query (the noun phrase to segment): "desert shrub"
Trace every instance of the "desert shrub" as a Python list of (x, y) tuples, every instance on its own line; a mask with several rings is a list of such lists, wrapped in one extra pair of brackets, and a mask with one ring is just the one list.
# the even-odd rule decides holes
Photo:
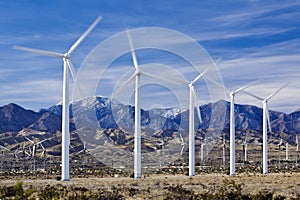
[(134, 188), (129, 188), (129, 194), (130, 196), (134, 196), (134, 195), (138, 194), (139, 190)]
[(170, 186), (166, 188), (167, 190), (166, 194), (164, 199), (167, 200), (180, 200), (185, 199), (183, 200), (190, 199), (197, 199), (197, 195), (191, 190), (186, 189), (181, 185), (178, 185), (174, 186)]
[(248, 199), (247, 196), (242, 194), (242, 184), (236, 184), (234, 180), (231, 180), (225, 179), (222, 184), (218, 190), (216, 194), (217, 199), (244, 199)]
[(14, 191), (15, 191), (17, 196), (21, 197), (25, 196), (24, 195), (23, 183), (21, 181), (17, 181), (15, 185), (13, 187)]
[(58, 199), (60, 196), (59, 192), (56, 187), (47, 185), (38, 195), (38, 197), (42, 200), (54, 199)]
[(0, 188), (0, 199), (3, 199), (5, 197), (11, 197), (16, 195), (16, 193), (14, 189), (13, 190), (13, 186), (7, 187), (4, 186)]
[(225, 179), (221, 185), (216, 189), (211, 190), (207, 191), (204, 191), (198, 194), (199, 199), (219, 200), (250, 200), (251, 198), (249, 195), (245, 194), (242, 193), (242, 184), (237, 184), (232, 180)]
[(259, 193), (252, 195), (252, 199), (255, 200), (272, 200), (273, 198), (273, 192), (265, 191), (259, 191)]
[(6, 186), (0, 188), (0, 199), (7, 199), (11, 198), (16, 199), (28, 199), (35, 191), (34, 189), (30, 189), (26, 191), (24, 191), (23, 187), (23, 183), (21, 181), (17, 181), (15, 185), (14, 186), (10, 186), (6, 187)]

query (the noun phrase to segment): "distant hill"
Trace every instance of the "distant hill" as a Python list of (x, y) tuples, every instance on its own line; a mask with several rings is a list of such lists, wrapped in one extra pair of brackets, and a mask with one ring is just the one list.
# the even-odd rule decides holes
[[(118, 140), (116, 143), (128, 142), (129, 138), (123, 132), (134, 128), (134, 107), (130, 105), (124, 105), (117, 102), (113, 102), (109, 99), (104, 97), (90, 97), (72, 104), (70, 107), (71, 114), (70, 125), (70, 130), (74, 133), (78, 130), (96, 131), (97, 129), (110, 130), (105, 134), (112, 140)], [(35, 134), (35, 137), (39, 137), (37, 132), (41, 132), (40, 138), (52, 136), (61, 132), (61, 105), (57, 105), (53, 106), (48, 109), (43, 109), (38, 112), (27, 110), (15, 104), (11, 103), (0, 108), (0, 144), (5, 145), (24, 141), (23, 135), (29, 134)], [(188, 113), (187, 109), (170, 108), (166, 109), (161, 109), (141, 110), (142, 127), (157, 130), (164, 130), (169, 133), (188, 129)], [(271, 110), (270, 113), (272, 131), (271, 135), (275, 137), (281, 137), (293, 144), (295, 143), (295, 134), (300, 133), (300, 110), (288, 114)], [(236, 130), (242, 132), (252, 130), (258, 133), (262, 133), (262, 109), (258, 107), (250, 105), (242, 105), (236, 104), (235, 108), (236, 126)], [(201, 106), (201, 114), (203, 122), (197, 126), (199, 130), (205, 130), (209, 128), (210, 120), (215, 120), (216, 122), (222, 118), (211, 119), (212, 108), (216, 111), (223, 106), (224, 109), (217, 115), (224, 116), (225, 118), (222, 128), (229, 139), (229, 109), (230, 103), (225, 101), (218, 101), (218, 102), (207, 104)], [(74, 140), (80, 142), (80, 140), (75, 138)], [(74, 137), (79, 137), (75, 133)]]

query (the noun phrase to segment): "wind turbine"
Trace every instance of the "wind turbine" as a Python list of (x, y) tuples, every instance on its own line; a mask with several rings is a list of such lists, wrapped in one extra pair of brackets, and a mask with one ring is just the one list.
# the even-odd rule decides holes
[(138, 64), (131, 37), (129, 30), (127, 30), (127, 35), (131, 53), (133, 64), (135, 68), (135, 73), (123, 84), (124, 86), (128, 84), (134, 77), (135, 79), (135, 120), (134, 139), (135, 137), (134, 144), (134, 178), (141, 178), (141, 167), (142, 169), (141, 162), (141, 123), (140, 102), (140, 93), (139, 95), (140, 79), (141, 73)]
[(130, 48), (132, 59), (133, 64), (135, 69), (135, 73), (128, 79), (117, 89), (116, 93), (128, 84), (135, 78), (135, 107), (134, 128), (134, 178), (141, 178), (142, 173), (141, 158), (141, 121), (140, 100), (140, 94), (139, 90), (140, 84), (140, 78), (142, 73), (139, 67), (133, 44), (130, 33), (129, 29), (127, 29), (127, 36)]
[(271, 125), (268, 106), (268, 101), (277, 94), (290, 83), (287, 83), (285, 84), (273, 93), (266, 98), (264, 99), (246, 91), (243, 92), (261, 101), (262, 102), (263, 110), (263, 174), (268, 174), (268, 149), (267, 132), (267, 125), (268, 127), (270, 132), (272, 131), (271, 129)]
[(133, 63), (135, 70), (134, 74), (128, 79), (115, 91), (113, 95), (114, 95), (127, 85), (134, 79), (135, 79), (135, 106), (134, 127), (134, 178), (141, 178), (141, 168), (142, 170), (141, 161), (141, 118), (140, 97), (140, 93), (139, 89), (140, 85), (140, 81), (141, 75), (143, 75), (168, 82), (169, 81), (161, 77), (145, 72), (144, 71), (140, 69), (135, 52), (134, 48), (129, 29), (127, 29), (127, 35)]
[(194, 112), (195, 107), (196, 109), (198, 118), (200, 123), (202, 122), (202, 120), (199, 106), (197, 104), (197, 97), (195, 91), (194, 86), (198, 80), (204, 76), (209, 70), (211, 68), (208, 68), (201, 73), (188, 84), (189, 88), (189, 176), (194, 176), (195, 174), (195, 130), (194, 123), (195, 125)]
[(83, 155), (79, 157), (81, 158), (79, 159), (82, 159), (82, 168), (84, 168), (86, 163), (87, 163), (87, 155), (86, 154), (87, 150), (86, 143), (87, 142), (83, 141), (83, 149), (78, 152), (79, 155)]
[(288, 162), (289, 158), (289, 145), (287, 141), (286, 143), (286, 159)]
[(296, 140), (295, 138), (296, 148), (297, 153), (299, 150), (299, 144), (298, 135), (296, 133)]
[(44, 149), (44, 147), (42, 145), (43, 142), (47, 140), (48, 139), (41, 140), (43, 141), (36, 142), (32, 140), (25, 136), (26, 139), (31, 143), (32, 143), (32, 149), (31, 153), (32, 153), (31, 157), (33, 158), (33, 172), (35, 172), (36, 166), (36, 152), (39, 145)]
[(200, 150), (200, 156), (201, 164), (204, 165), (204, 147), (206, 144), (206, 139), (203, 140), (205, 141), (201, 143)]
[[(18, 151), (18, 150), (17, 148), (15, 152), (14, 155), (15, 153), (15, 158), (19, 160), (21, 160), (18, 158), (18, 154), (21, 153), (22, 153), (22, 169), (25, 170), (25, 159), (29, 157), (31, 156), (30, 153), (29, 154), (26, 150), (26, 144), (24, 139), (23, 146), (21, 147), (22, 149)], [(27, 157), (26, 156), (27, 154)]]
[(280, 169), (280, 161), (281, 157), (280, 156), (281, 150), (281, 146), (283, 143), (282, 137), (281, 139), (280, 137), (280, 142), (278, 144), (278, 153), (279, 151), (278, 156), (278, 166)]
[(247, 135), (244, 141), (243, 141), (244, 155), (244, 163), (248, 162), (247, 161), (247, 145), (248, 147), (247, 139)]
[(223, 135), (223, 139), (222, 152), (223, 154), (222, 155), (223, 167), (225, 170), (226, 164), (226, 144), (225, 133)]
[(161, 151), (162, 155), (162, 161), (160, 161), (160, 169), (162, 164), (162, 166), (164, 166), (165, 160), (165, 142), (161, 134), (161, 141), (158, 142), (158, 145), (162, 147), (161, 148), (162, 152)]
[[(230, 96), (230, 175), (233, 176), (235, 175), (235, 133), (235, 114), (234, 110), (235, 100), (235, 95), (243, 91), (247, 88), (261, 80), (257, 80), (255, 81), (250, 83), (233, 91), (229, 91), (229, 90), (225, 88), (225, 89)], [(207, 79), (222, 88), (224, 86), (217, 82), (212, 79)], [(225, 159), (225, 150), (223, 150), (223, 163)], [(225, 144), (223, 144), (224, 147)], [(224, 139), (223, 142), (224, 143)]]
[(183, 159), (183, 163), (184, 163), (184, 159), (183, 155), (184, 149), (186, 145), (186, 144), (181, 134), (182, 133), (179, 133), (180, 137), (181, 145), (181, 153), (180, 154)]
[(296, 148), (296, 157), (295, 155), (296, 161), (296, 165), (298, 165), (298, 155), (299, 147), (298, 143), (299, 143), (298, 139), (298, 135), (296, 133), (296, 140), (295, 138)]
[(4, 160), (4, 153), (5, 151), (9, 151), (9, 149), (1, 145), (0, 144), (1, 152), (2, 152), (1, 155), (2, 156), (1, 163), (1, 172), (3, 172)]
[(230, 96), (230, 175), (233, 176), (235, 175), (235, 114), (234, 110), (235, 102), (235, 95), (241, 92), (255, 83), (259, 81), (255, 81), (250, 83), (245, 86), (239, 88), (231, 92), (227, 90)]
[(85, 154), (87, 150), (86, 146), (86, 142), (84, 140), (83, 145), (83, 149), (78, 152), (78, 154), (82, 153)]
[(43, 150), (40, 157), (44, 159), (43, 160), (44, 170), (46, 170), (46, 150), (44, 146), (43, 146), (41, 142), (40, 145), (41, 146)]
[(71, 55), (80, 44), (94, 28), (98, 24), (102, 18), (100, 15), (88, 28), (70, 48), (67, 52), (63, 54), (54, 52), (36, 49), (18, 46), (14, 46), (15, 49), (20, 50), (36, 53), (48, 56), (57, 57), (62, 58), (64, 63), (63, 72), (63, 90), (62, 113), (62, 173), (62, 181), (69, 181), (69, 146), (70, 142), (69, 127), (69, 99), (68, 70), (70, 70), (73, 77), (73, 79), (76, 75), (75, 70), (70, 60)]

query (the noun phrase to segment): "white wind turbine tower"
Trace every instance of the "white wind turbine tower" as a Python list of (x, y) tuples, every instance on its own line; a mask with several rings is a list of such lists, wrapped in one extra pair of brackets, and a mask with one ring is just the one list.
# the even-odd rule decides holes
[(273, 93), (266, 98), (264, 99), (246, 91), (243, 92), (261, 101), (262, 102), (263, 110), (263, 174), (268, 174), (268, 149), (267, 130), (267, 125), (269, 128), (270, 133), (271, 131), (271, 123), (269, 113), (268, 105), (268, 101), (277, 94), (284, 88), (290, 83), (287, 83), (285, 84)]
[(286, 160), (290, 159), (289, 158), (289, 145), (287, 141), (286, 143)]
[[(225, 89), (230, 96), (230, 175), (233, 176), (235, 175), (235, 133), (235, 114), (234, 110), (235, 100), (235, 95), (241, 92), (252, 85), (258, 82), (260, 80), (256, 80), (256, 81), (250, 83), (233, 91), (229, 91), (229, 90), (225, 88)], [(221, 85), (217, 82), (212, 79), (209, 79), (207, 80), (211, 81), (218, 86), (222, 87), (223, 89), (223, 85)], [(225, 159), (225, 144), (223, 144), (223, 163)], [(223, 139), (223, 143), (225, 142)]]
[(46, 169), (46, 152), (47, 152), (45, 148), (42, 144), (41, 142), (40, 145), (41, 146), (43, 150), (40, 157), (43, 158), (43, 167), (45, 171)]
[(199, 106), (197, 104), (197, 98), (194, 87), (195, 83), (206, 74), (209, 70), (209, 68), (208, 68), (205, 70), (197, 76), (194, 80), (190, 82), (188, 86), (189, 86), (189, 176), (194, 176), (195, 174), (195, 130), (194, 123), (195, 125), (194, 112), (195, 107), (196, 109), (198, 118), (200, 123), (202, 122), (202, 120)]
[(248, 147), (247, 139), (247, 135), (244, 141), (243, 140), (244, 154), (244, 163), (248, 162), (247, 161), (247, 145)]
[(162, 160), (160, 160), (160, 169), (163, 165), (164, 167), (165, 159), (165, 142), (161, 134), (161, 141), (158, 142), (158, 145), (162, 147), (161, 148)]
[(76, 75), (75, 70), (70, 60), (71, 55), (80, 44), (94, 28), (98, 24), (102, 18), (100, 15), (88, 28), (70, 48), (65, 54), (53, 52), (24, 47), (14, 46), (15, 49), (36, 53), (48, 56), (57, 57), (62, 58), (64, 63), (63, 72), (63, 90), (62, 113), (62, 181), (69, 181), (69, 146), (70, 142), (69, 127), (69, 95), (68, 74), (68, 70), (70, 70), (73, 77), (73, 79)]
[(201, 143), (200, 150), (200, 160), (202, 165), (204, 165), (204, 147), (206, 144), (206, 139), (203, 140), (205, 141)]
[[(133, 64), (136, 70), (134, 74), (127, 81), (127, 82), (131, 81), (131, 79), (135, 78), (135, 122), (134, 139), (135, 137), (134, 146), (134, 177), (137, 178), (141, 178), (141, 167), (142, 169), (141, 162), (141, 127), (140, 98), (139, 92), (140, 82), (140, 78), (141, 72), (140, 72), (137, 60), (132, 41), (129, 30), (127, 30), (127, 34), (131, 52)], [(127, 84), (126, 81), (124, 85)]]
[(4, 164), (4, 155), (5, 157), (4, 153), (5, 151), (9, 151), (9, 149), (1, 145), (0, 144), (1, 153), (2, 151), (1, 155), (2, 159), (1, 157), (1, 172), (3, 172)]
[(299, 144), (298, 135), (296, 133), (296, 140), (295, 138), (296, 148), (296, 152), (300, 151), (299, 150), (299, 146), (298, 142)]
[(235, 102), (235, 95), (244, 90), (252, 85), (258, 81), (253, 81), (255, 82), (250, 83), (247, 85), (239, 88), (231, 92), (227, 90), (227, 91), (230, 95), (230, 174), (231, 176), (235, 175), (235, 114), (234, 110)]
[(281, 157), (280, 156), (281, 150), (281, 146), (283, 143), (283, 142), (282, 138), (280, 138), (280, 142), (278, 144), (278, 167), (280, 167), (280, 161)]
[(183, 159), (183, 163), (184, 163), (184, 159), (183, 155), (184, 149), (186, 144), (181, 134), (182, 133), (179, 133), (180, 137), (181, 145), (181, 153), (180, 154)]
[(299, 147), (298, 142), (299, 144), (298, 137), (297, 133), (296, 132), (296, 137), (295, 141), (296, 145), (296, 154), (295, 159), (296, 157), (296, 165), (298, 165), (298, 155)]
[(224, 132), (223, 137), (222, 152), (222, 160), (223, 162), (222, 163), (224, 169), (226, 166), (226, 141), (225, 134)]

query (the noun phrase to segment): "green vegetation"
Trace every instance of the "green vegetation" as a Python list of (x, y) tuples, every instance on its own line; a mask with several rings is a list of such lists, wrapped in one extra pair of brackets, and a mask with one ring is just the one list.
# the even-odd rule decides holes
[(4, 186), (5, 187), (0, 187), (0, 199), (11, 199), (22, 200), (29, 199), (32, 194), (36, 192), (34, 189), (31, 189), (24, 191), (23, 187), (23, 183), (21, 181), (17, 181), (15, 185), (13, 186), (8, 187)]

